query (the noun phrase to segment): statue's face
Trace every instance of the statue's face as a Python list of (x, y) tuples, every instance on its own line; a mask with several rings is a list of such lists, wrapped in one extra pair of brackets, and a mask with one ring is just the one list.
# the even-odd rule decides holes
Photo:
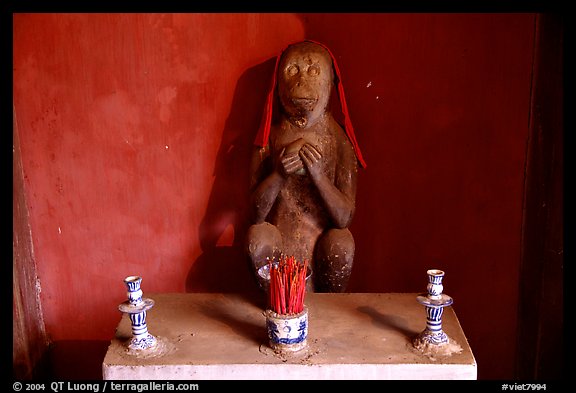
[(315, 122), (326, 110), (329, 100), (333, 81), (332, 60), (329, 53), (322, 47), (313, 43), (306, 42), (289, 47), (284, 54), (279, 65), (278, 74), (278, 93), (284, 111), (294, 124), (303, 128)]

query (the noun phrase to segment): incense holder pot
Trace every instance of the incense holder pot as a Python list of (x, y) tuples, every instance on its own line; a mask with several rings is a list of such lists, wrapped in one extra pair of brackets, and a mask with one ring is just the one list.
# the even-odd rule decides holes
[(288, 315), (278, 314), (270, 309), (266, 310), (266, 323), (269, 340), (270, 345), (272, 349), (287, 352), (293, 352), (301, 350), (307, 346), (308, 324), (308, 309), (305, 307), (303, 311), (297, 314), (290, 314)]

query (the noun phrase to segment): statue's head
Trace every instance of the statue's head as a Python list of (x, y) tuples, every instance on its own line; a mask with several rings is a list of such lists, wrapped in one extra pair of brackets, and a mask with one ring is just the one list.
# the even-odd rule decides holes
[(277, 70), (278, 94), (282, 108), (287, 117), (297, 126), (303, 128), (316, 122), (327, 109), (334, 80), (332, 58), (329, 52), (322, 46), (313, 42), (305, 41), (289, 46), (282, 54)]
[(367, 167), (356, 141), (353, 127), (350, 120), (339, 69), (336, 61), (330, 50), (322, 44), (308, 39), (288, 46), (276, 59), (275, 71), (273, 75), (272, 84), (267, 96), (262, 121), (254, 142), (256, 146), (264, 147), (268, 145), (272, 120), (274, 97), (277, 90), (282, 110), (292, 123), (299, 127), (303, 128), (315, 123), (327, 110), (333, 84), (335, 85), (344, 118), (344, 129), (351, 142), (359, 162), (363, 168)]

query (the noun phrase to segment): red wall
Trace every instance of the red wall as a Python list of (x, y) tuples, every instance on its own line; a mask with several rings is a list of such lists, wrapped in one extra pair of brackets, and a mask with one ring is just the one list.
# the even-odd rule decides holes
[(14, 103), (19, 133), (25, 184), (47, 333), (54, 340), (110, 340), (120, 316), (116, 306), (126, 298), (122, 280), (126, 275), (142, 275), (144, 292), (246, 291), (255, 289), (241, 245), (246, 227), (247, 169), (251, 142), (258, 125), (275, 54), (289, 43), (306, 37), (326, 43), (338, 59), (355, 133), (369, 167), (359, 176), (357, 211), (352, 227), (357, 247), (350, 292), (423, 292), (428, 267), (446, 270), (445, 291), (455, 299), (454, 307), (477, 358), (480, 378), (511, 378), (514, 366), (523, 183), (530, 93), (534, 16), (530, 14), (304, 14), (90, 14), (18, 14), (14, 16)]

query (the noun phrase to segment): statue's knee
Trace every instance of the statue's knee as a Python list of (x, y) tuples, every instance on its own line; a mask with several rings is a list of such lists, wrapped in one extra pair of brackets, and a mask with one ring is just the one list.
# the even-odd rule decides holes
[(324, 234), (317, 243), (315, 263), (315, 286), (319, 292), (344, 292), (348, 284), (352, 269), (354, 257), (355, 245), (353, 237), (350, 231), (346, 229), (333, 229)]
[(329, 258), (333, 260), (340, 260), (344, 263), (348, 264), (353, 260), (355, 248), (355, 242), (352, 233), (347, 229), (331, 229), (324, 234), (319, 240), (317, 246), (317, 254), (324, 258)]
[(281, 242), (281, 235), (277, 227), (269, 223), (265, 222), (263, 223), (250, 226), (247, 232), (247, 238), (246, 245), (247, 251), (256, 267), (257, 268), (264, 264), (266, 260), (266, 257), (271, 257), (280, 250)]

